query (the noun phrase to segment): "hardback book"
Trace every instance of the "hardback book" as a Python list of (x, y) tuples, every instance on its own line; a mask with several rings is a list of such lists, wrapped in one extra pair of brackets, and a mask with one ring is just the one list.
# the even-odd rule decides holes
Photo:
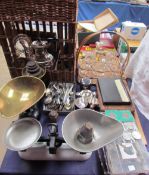
[(99, 89), (100, 89), (102, 99), (103, 103), (103, 104), (108, 105), (126, 105), (131, 104), (131, 100), (126, 88), (123, 82), (120, 78), (103, 77), (102, 78), (98, 78)]

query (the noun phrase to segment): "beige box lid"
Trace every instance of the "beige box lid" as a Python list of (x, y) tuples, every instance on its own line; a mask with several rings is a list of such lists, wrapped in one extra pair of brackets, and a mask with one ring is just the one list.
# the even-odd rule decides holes
[(78, 23), (79, 26), (89, 31), (96, 32), (102, 30), (115, 24), (119, 21), (117, 17), (110, 8), (108, 8), (94, 18), (93, 20), (87, 20), (79, 22)]
[(95, 26), (98, 31), (101, 30), (102, 30), (115, 24), (119, 21), (117, 17), (110, 8), (108, 8), (105, 10), (97, 16), (94, 18), (94, 22)]

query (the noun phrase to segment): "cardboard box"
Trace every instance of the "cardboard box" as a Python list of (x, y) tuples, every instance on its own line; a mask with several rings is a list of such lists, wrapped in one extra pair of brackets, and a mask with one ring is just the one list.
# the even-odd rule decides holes
[(146, 32), (147, 28), (145, 24), (144, 23), (140, 23), (128, 21), (126, 21), (122, 23), (122, 27), (121, 32), (127, 39), (132, 40), (142, 40), (142, 39), (144, 36)]
[(88, 31), (93, 32), (101, 31), (102, 30), (113, 25), (119, 21), (117, 17), (110, 8), (108, 8), (94, 18), (93, 20), (89, 20), (78, 22), (78, 30), (85, 29)]
[[(77, 27), (78, 35), (78, 44), (79, 46), (81, 42), (82, 42), (85, 37), (94, 32), (101, 31), (104, 29), (113, 25), (119, 21), (117, 17), (112, 11), (110, 8), (108, 8), (94, 18), (93, 20), (87, 20), (79, 22), (78, 23)], [(96, 36), (90, 39), (86, 44), (91, 44), (97, 42), (95, 41), (99, 41), (99, 36), (100, 35)]]

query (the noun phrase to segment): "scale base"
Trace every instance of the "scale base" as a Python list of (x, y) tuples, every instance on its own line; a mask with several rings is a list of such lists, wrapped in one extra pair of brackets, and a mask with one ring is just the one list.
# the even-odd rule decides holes
[(21, 158), (25, 160), (45, 160), (62, 161), (83, 161), (89, 159), (91, 156), (92, 152), (88, 153), (82, 153), (84, 154), (77, 152), (79, 151), (74, 150), (66, 144), (67, 143), (62, 144), (62, 146), (58, 148), (56, 154), (51, 154), (49, 153), (49, 149), (46, 143), (44, 142), (37, 142), (37, 143), (32, 146), (33, 147), (26, 149), (28, 150), (20, 151), (18, 153), (20, 157)]

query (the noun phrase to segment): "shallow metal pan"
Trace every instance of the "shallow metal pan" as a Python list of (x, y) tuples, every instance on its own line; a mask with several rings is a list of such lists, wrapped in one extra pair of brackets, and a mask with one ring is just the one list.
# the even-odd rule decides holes
[(32, 146), (33, 144), (37, 142), (40, 137), (42, 132), (42, 128), (40, 122), (33, 118), (22, 118), (24, 119), (20, 119), (12, 123), (7, 130), (5, 136), (5, 143), (8, 149), (16, 151), (19, 151), (24, 150)]
[[(62, 132), (64, 139), (69, 146), (76, 150), (80, 152), (91, 152), (96, 150), (104, 146), (113, 141), (123, 134), (123, 128), (122, 124), (117, 121), (98, 112), (88, 109), (79, 109), (72, 112), (67, 115), (63, 122), (62, 128)], [(77, 132), (79, 128), (81, 128), (86, 122), (90, 122), (92, 124), (93, 128), (93, 132), (94, 136), (92, 142), (91, 142), (87, 144), (83, 144), (77, 140), (76, 135)]]

